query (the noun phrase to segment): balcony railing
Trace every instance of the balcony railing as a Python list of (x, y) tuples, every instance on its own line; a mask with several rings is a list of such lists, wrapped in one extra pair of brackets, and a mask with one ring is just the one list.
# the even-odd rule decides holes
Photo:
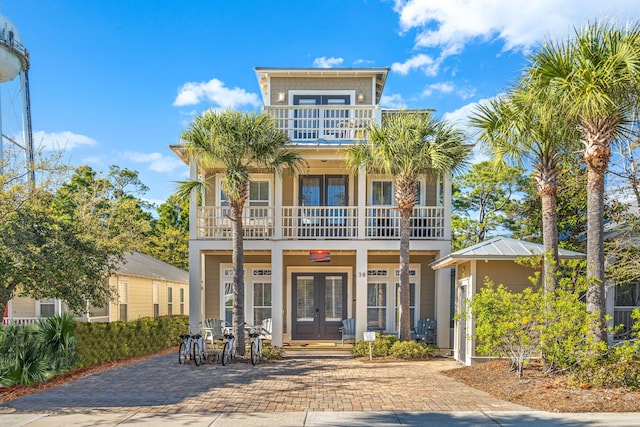
[(317, 238), (336, 239), (351, 239), (357, 237), (357, 207), (349, 206), (339, 207), (283, 207), (283, 222), (282, 233), (284, 239), (313, 239)]
[[(280, 224), (275, 223), (275, 209), (271, 207), (246, 207), (243, 212), (243, 237), (248, 240), (271, 239), (277, 235), (286, 240), (326, 239), (347, 240), (356, 239), (377, 240), (400, 239), (400, 215), (396, 208), (389, 206), (371, 206), (365, 208), (365, 218), (358, 218), (358, 206), (288, 206), (282, 208), (281, 220)], [(415, 240), (444, 240), (445, 233), (444, 208), (433, 206), (415, 206), (410, 225), (410, 237)], [(198, 207), (197, 239), (230, 240), (232, 237), (232, 225), (230, 207)], [(364, 221), (363, 236), (359, 235), (360, 223)], [(281, 233), (276, 233), (277, 228)]]
[(299, 142), (323, 140), (329, 141), (352, 140), (365, 138), (369, 128), (374, 119), (375, 107), (371, 106), (269, 106), (264, 109), (275, 119), (277, 128), (283, 130), (289, 137), (293, 141)]
[[(367, 207), (366, 212), (366, 237), (369, 239), (400, 239), (401, 219), (398, 209), (387, 207)], [(444, 238), (444, 208), (440, 207), (414, 207), (412, 217), (410, 220), (410, 237), (413, 239), (440, 239)]]
[(632, 336), (634, 321), (631, 316), (633, 310), (638, 307), (619, 306), (615, 306), (614, 308), (613, 325), (615, 329), (614, 338), (616, 340), (620, 340), (632, 338)]
[[(230, 207), (198, 207), (198, 239), (231, 239), (232, 228), (231, 211)], [(246, 207), (243, 212), (243, 231), (245, 239), (265, 239), (273, 236), (274, 227), (273, 220), (274, 207)]]

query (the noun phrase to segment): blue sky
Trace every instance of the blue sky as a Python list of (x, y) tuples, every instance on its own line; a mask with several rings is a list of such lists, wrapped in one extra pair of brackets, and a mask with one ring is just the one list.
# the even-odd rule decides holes
[(194, 115), (209, 108), (260, 109), (261, 99), (253, 67), (391, 67), (382, 102), (383, 107), (434, 108), (437, 115), (462, 124), (475, 104), (503, 92), (526, 65), (526, 55), (546, 37), (567, 37), (573, 28), (593, 19), (613, 18), (620, 22), (639, 20), (640, 8), (637, 0), (427, 0), (398, 1), (362, 0), (201, 1), (135, 0), (1, 0), (0, 12), (15, 24), (31, 57), (30, 81), (32, 117), (35, 144), (63, 146), (72, 165), (88, 164), (98, 171), (107, 171), (111, 163), (139, 171), (142, 181), (151, 188), (145, 197), (158, 203), (164, 201), (173, 190), (175, 181), (186, 179), (188, 170), (169, 150)]

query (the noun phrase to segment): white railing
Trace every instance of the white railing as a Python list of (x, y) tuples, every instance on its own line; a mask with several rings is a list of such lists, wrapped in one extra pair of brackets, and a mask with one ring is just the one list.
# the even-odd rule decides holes
[(13, 317), (9, 318), (7, 317), (3, 317), (3, 321), (2, 323), (6, 325), (9, 324), (26, 325), (33, 324), (37, 324), (39, 319), (40, 318), (34, 317)]
[[(401, 221), (400, 214), (396, 207), (384, 206), (370, 206), (366, 208), (366, 239), (399, 239), (400, 235)], [(414, 208), (412, 217), (410, 221), (410, 237), (417, 240), (440, 239), (444, 238), (444, 208), (431, 206), (427, 207), (420, 206)]]
[[(198, 230), (197, 234), (199, 239), (232, 239), (231, 209), (228, 207), (198, 207), (198, 214), (197, 223)], [(264, 239), (273, 236), (273, 215), (274, 209), (271, 207), (246, 207), (243, 212), (243, 226), (244, 238), (249, 239)]]
[(314, 239), (318, 238), (327, 239), (351, 239), (357, 237), (357, 207), (351, 206), (319, 207), (310, 206), (308, 207), (283, 207), (283, 218), (282, 234), (284, 239)]
[[(354, 239), (363, 238), (369, 240), (400, 238), (400, 214), (394, 206), (370, 206), (365, 208), (366, 214), (364, 219), (358, 219), (358, 206), (287, 206), (282, 208), (281, 224), (275, 224), (274, 207), (246, 207), (243, 212), (243, 235), (245, 239), (272, 239), (275, 235), (275, 228), (279, 227), (283, 239)], [(445, 234), (444, 207), (428, 206), (415, 207), (410, 224), (410, 238), (416, 240), (436, 240), (443, 239)], [(231, 240), (231, 213), (229, 207), (199, 207), (197, 222), (198, 226), (197, 235), (199, 239)], [(358, 227), (364, 220), (364, 236), (358, 237)]]
[(336, 140), (352, 140), (365, 138), (369, 128), (374, 119), (374, 113), (375, 107), (371, 106), (269, 106), (264, 109), (275, 119), (277, 128), (283, 130), (289, 137), (293, 141)]

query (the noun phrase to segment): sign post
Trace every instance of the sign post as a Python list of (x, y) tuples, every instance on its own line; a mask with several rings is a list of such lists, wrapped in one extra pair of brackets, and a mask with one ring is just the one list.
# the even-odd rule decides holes
[(375, 341), (376, 337), (375, 336), (375, 332), (364, 332), (364, 341), (369, 343), (370, 357), (370, 361), (372, 361), (372, 342)]

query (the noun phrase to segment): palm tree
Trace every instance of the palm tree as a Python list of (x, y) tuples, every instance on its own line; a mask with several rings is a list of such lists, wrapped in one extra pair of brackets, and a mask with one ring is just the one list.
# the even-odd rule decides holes
[(381, 125), (373, 124), (369, 132), (368, 140), (348, 147), (346, 151), (346, 162), (349, 169), (357, 174), (361, 167), (368, 173), (384, 173), (395, 177), (395, 192), (394, 196), (401, 219), (400, 242), (400, 281), (399, 328), (401, 340), (410, 340), (410, 300), (409, 267), (410, 220), (414, 207), (418, 201), (419, 177), (425, 174), (436, 176), (452, 171), (462, 164), (469, 151), (468, 147), (463, 144), (464, 137), (461, 131), (455, 129), (444, 122), (432, 118), (429, 113), (400, 112), (383, 116)]
[(590, 23), (572, 39), (564, 42), (546, 42), (532, 58), (527, 77), (544, 93), (554, 93), (554, 104), (547, 107), (558, 109), (576, 124), (581, 134), (588, 174), (587, 193), (588, 212), (587, 229), (587, 278), (589, 285), (586, 298), (588, 312), (599, 313), (599, 322), (592, 327), (592, 334), (597, 341), (606, 341), (605, 317), (604, 260), (603, 234), (604, 230), (604, 178), (611, 155), (611, 142), (624, 131), (624, 125), (628, 121), (633, 100), (630, 95), (637, 84), (640, 73), (640, 29), (637, 25), (623, 29), (616, 28), (612, 24)]
[(552, 291), (556, 286), (556, 273), (558, 262), (558, 233), (556, 203), (556, 196), (558, 188), (559, 162), (560, 156), (567, 151), (578, 137), (575, 127), (568, 126), (557, 110), (546, 108), (539, 98), (540, 91), (532, 91), (528, 81), (524, 80), (506, 96), (499, 97), (477, 107), (470, 119), (471, 124), (480, 130), (479, 139), (491, 152), (495, 166), (499, 167), (507, 163), (514, 163), (521, 167), (525, 162), (532, 165), (537, 192), (542, 204), (542, 216), (543, 244), (545, 253), (544, 264), (543, 285), (546, 292)]
[[(243, 222), (243, 210), (249, 194), (250, 172), (254, 171), (282, 173), (285, 167), (296, 174), (302, 165), (302, 160), (298, 154), (290, 149), (290, 140), (284, 133), (277, 129), (272, 118), (266, 113), (259, 114), (230, 111), (217, 112), (211, 109), (196, 117), (181, 135), (186, 155), (196, 161), (201, 168), (208, 171), (217, 170), (224, 174), (221, 184), (222, 189), (229, 202), (231, 213), (230, 220), (232, 225), (233, 301), (233, 325), (234, 333), (237, 338), (237, 352), (244, 355), (244, 277)], [(183, 196), (203, 184), (196, 182), (182, 182), (178, 192)]]

